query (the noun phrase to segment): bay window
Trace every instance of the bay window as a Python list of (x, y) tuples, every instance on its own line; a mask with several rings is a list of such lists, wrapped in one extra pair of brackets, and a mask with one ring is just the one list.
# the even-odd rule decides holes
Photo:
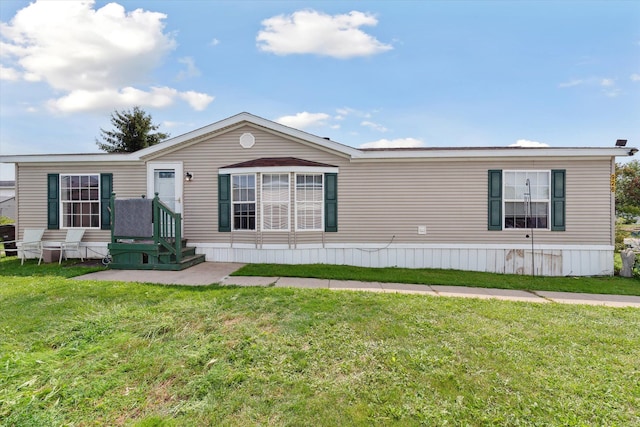
[(296, 189), (295, 193), (296, 213), (296, 230), (303, 231), (322, 230), (324, 222), (323, 219), (323, 203), (324, 199), (323, 174), (296, 174)]
[(246, 174), (242, 175), (232, 175), (232, 182), (233, 230), (256, 230), (256, 185), (255, 187), (256, 178), (254, 174)]
[(267, 231), (275, 230), (284, 231), (289, 231), (290, 203), (289, 178), (289, 174), (285, 173), (277, 174), (262, 174), (261, 199), (261, 208), (262, 230)]

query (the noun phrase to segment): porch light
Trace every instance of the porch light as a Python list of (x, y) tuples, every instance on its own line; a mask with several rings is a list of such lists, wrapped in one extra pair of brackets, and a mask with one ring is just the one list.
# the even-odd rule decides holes
[(193, 174), (189, 172), (186, 172), (185, 175), (185, 181), (189, 182), (193, 180)]

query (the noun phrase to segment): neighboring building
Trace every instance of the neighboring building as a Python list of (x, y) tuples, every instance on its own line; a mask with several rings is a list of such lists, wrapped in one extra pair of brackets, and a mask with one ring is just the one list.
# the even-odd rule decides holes
[(105, 255), (110, 237), (109, 193), (115, 192), (117, 198), (152, 197), (156, 191), (165, 204), (183, 216), (183, 236), (209, 261), (279, 263), (320, 263), (383, 267), (437, 268), (530, 274), (534, 263), (536, 275), (613, 275), (615, 202), (610, 179), (614, 173), (615, 157), (632, 155), (638, 150), (627, 147), (593, 148), (480, 148), (356, 149), (248, 114), (242, 113), (135, 153), (119, 154), (33, 155), (0, 156), (0, 161), (16, 163), (18, 235), (26, 228), (48, 228), (44, 240), (62, 240), (68, 227), (87, 227), (84, 242), (89, 257)]
[(15, 205), (15, 181), (0, 181), (0, 216), (8, 217), (14, 219), (16, 218)]

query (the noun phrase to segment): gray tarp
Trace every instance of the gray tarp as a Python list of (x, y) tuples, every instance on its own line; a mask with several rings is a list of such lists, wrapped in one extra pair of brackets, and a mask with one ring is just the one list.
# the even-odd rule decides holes
[(115, 199), (114, 227), (114, 235), (118, 237), (153, 237), (152, 210), (152, 199), (141, 198), (137, 199)]

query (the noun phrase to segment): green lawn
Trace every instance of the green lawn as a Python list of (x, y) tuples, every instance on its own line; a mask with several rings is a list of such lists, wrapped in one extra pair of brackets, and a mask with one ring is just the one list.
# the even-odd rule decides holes
[[(76, 267), (24, 266), (20, 277), (14, 260), (0, 262), (0, 425), (17, 426), (90, 425), (298, 425), (302, 426), (395, 425), (640, 425), (640, 309), (545, 304), (306, 289), (201, 287), (195, 288), (132, 283), (75, 281), (67, 277), (87, 271)], [(38, 276), (26, 274), (30, 269), (39, 272)]]
[(433, 285), (468, 286), (476, 287), (525, 290), (576, 292), (602, 294), (640, 295), (640, 278), (604, 277), (538, 277), (453, 270), (393, 268), (368, 268), (340, 265), (313, 264), (309, 265), (254, 264), (249, 264), (232, 274), (240, 276), (295, 277), (306, 277), (326, 279), (425, 284)]

